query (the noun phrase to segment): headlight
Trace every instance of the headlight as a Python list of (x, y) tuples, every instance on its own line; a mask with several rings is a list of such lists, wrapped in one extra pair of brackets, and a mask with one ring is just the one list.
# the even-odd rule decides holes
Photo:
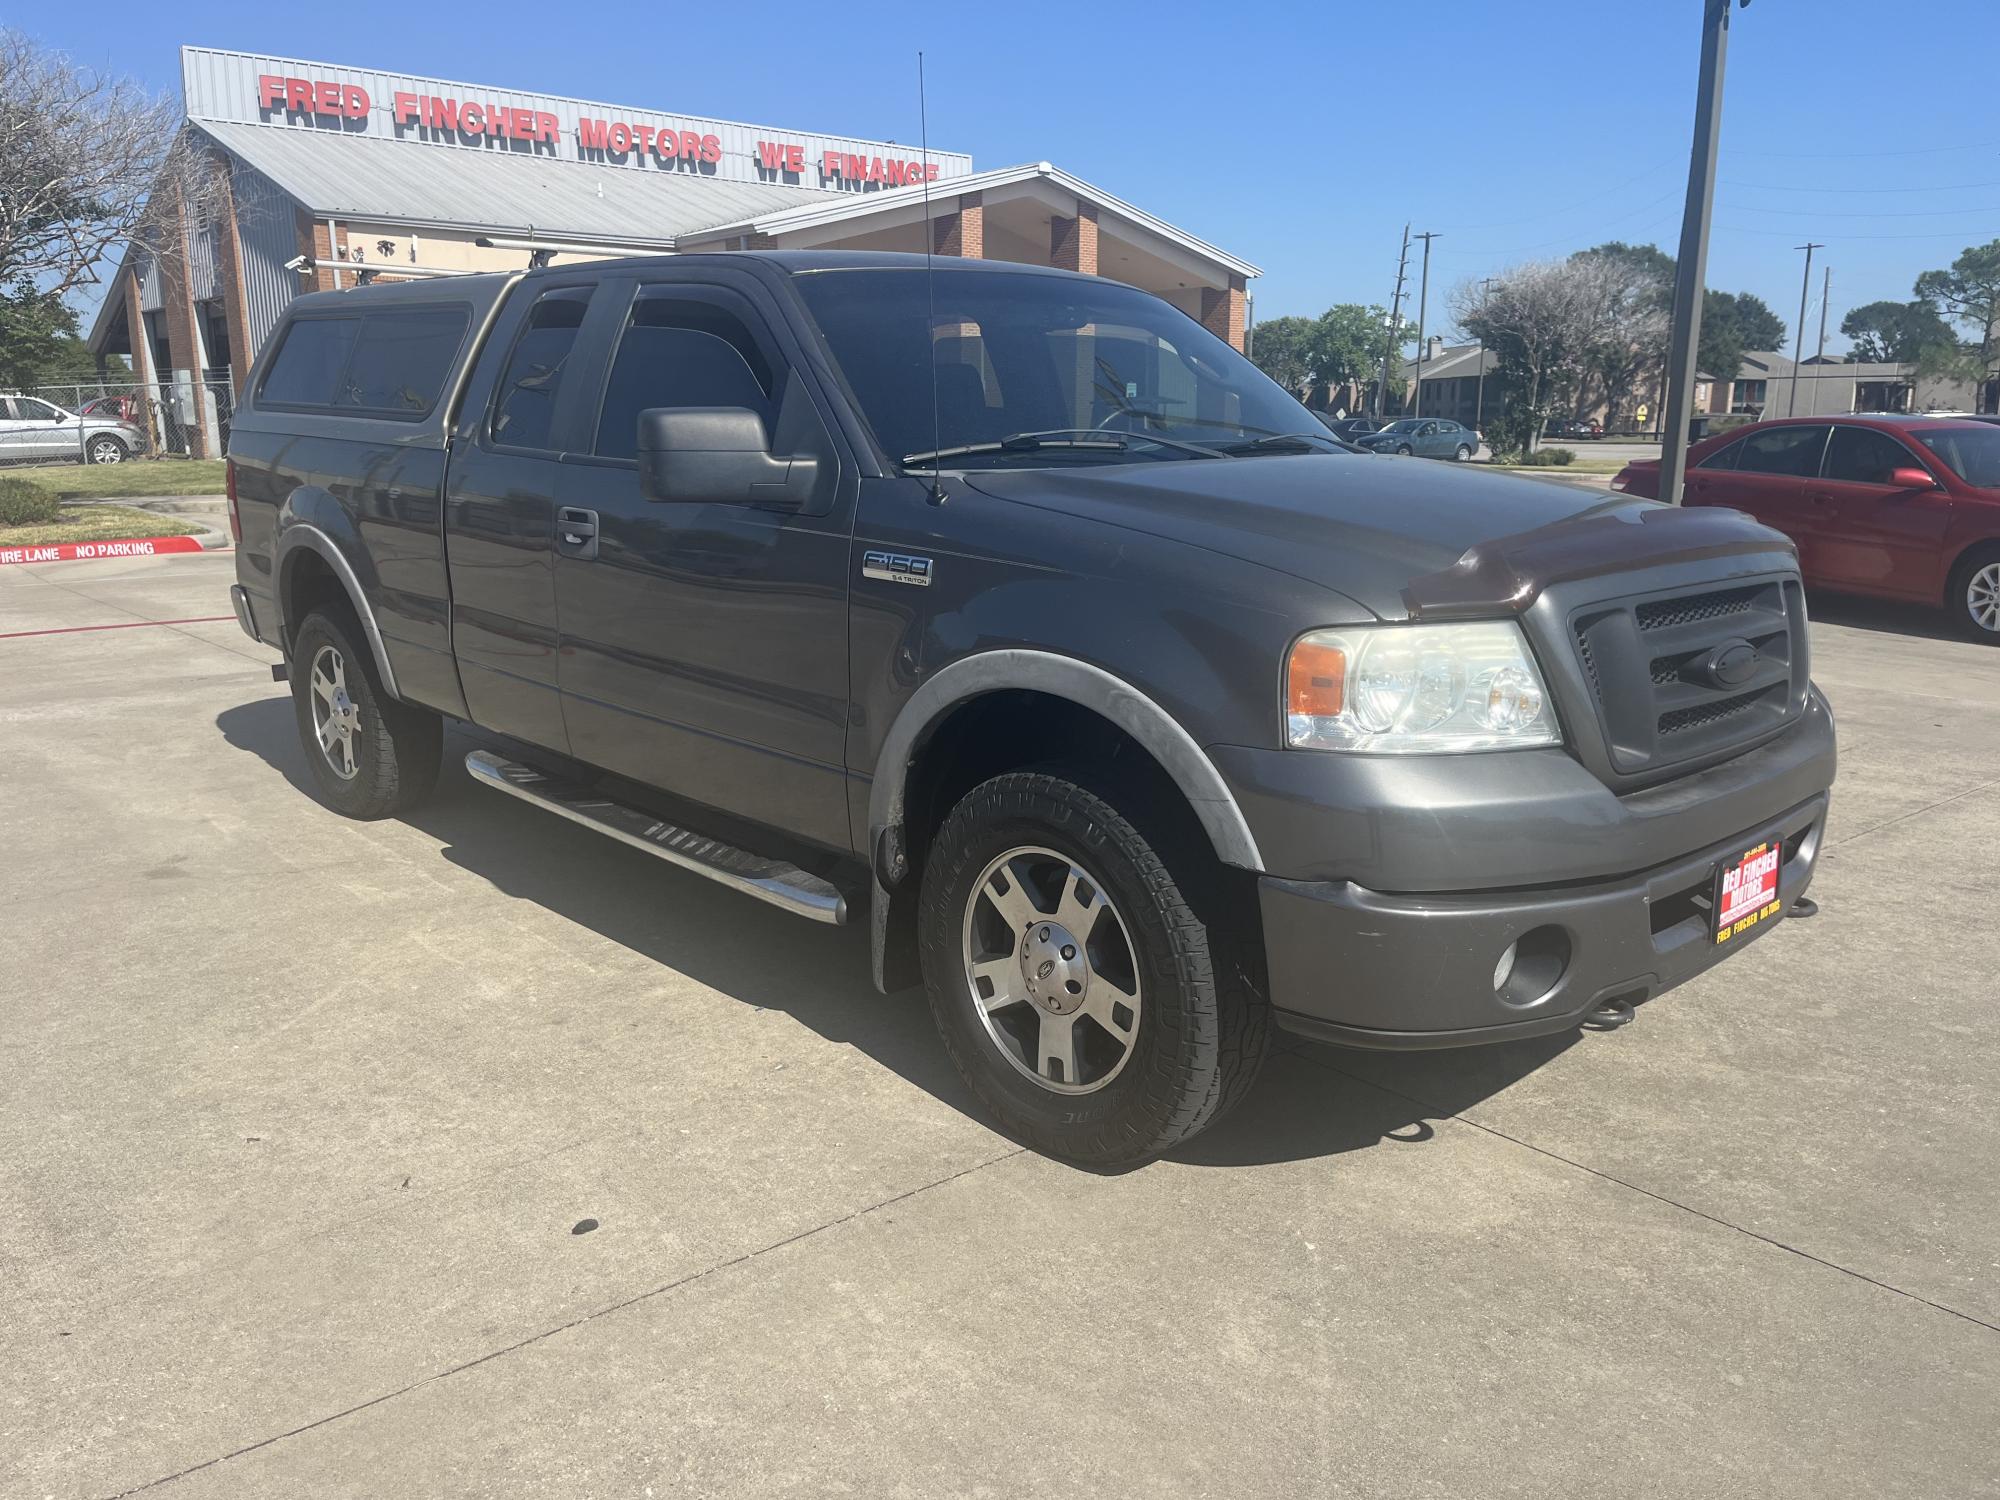
[(1451, 753), (1556, 745), (1561, 739), (1545, 688), (1518, 624), (1509, 622), (1353, 626), (1312, 632), (1295, 642), (1288, 661), (1286, 689), (1286, 742), (1290, 747), (1384, 753)]

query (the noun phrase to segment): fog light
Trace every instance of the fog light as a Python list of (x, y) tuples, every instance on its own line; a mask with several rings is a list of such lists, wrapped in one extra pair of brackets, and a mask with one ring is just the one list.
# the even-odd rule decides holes
[(1513, 972), (1517, 955), (1517, 943), (1510, 943), (1500, 956), (1494, 971), (1493, 988), (1497, 992), (1503, 989)]

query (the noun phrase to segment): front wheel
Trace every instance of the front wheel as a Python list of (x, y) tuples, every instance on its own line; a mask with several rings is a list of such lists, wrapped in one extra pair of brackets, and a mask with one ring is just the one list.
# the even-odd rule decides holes
[(319, 610), (308, 615), (294, 638), (290, 674), (299, 734), (321, 801), (348, 817), (370, 821), (403, 812), (425, 799), (435, 787), (440, 768), (442, 725), (437, 714), (391, 699), (382, 688), (374, 664), (353, 617), (345, 611)]
[(997, 777), (972, 790), (944, 820), (924, 869), (920, 911), (920, 952), (930, 1005), (949, 1054), (972, 1090), (1012, 1133), (1050, 1154), (1102, 1169), (1133, 1165), (1174, 1147), (1215, 1121), (1247, 1088), (1262, 1058), (1268, 1034), (1268, 1008), (1237, 961), (1230, 935), (1212, 928), (1189, 898), (1206, 873), (1186, 858), (1174, 869), (1132, 823), (1102, 797), (1061, 776), (1022, 772)]
[(118, 440), (110, 437), (100, 437), (91, 441), (87, 448), (87, 461), (93, 464), (109, 464), (122, 462), (127, 455), (125, 445)]
[(1414, 450), (1410, 445), (1404, 444), (1398, 446), (1395, 451), (1399, 456), (1412, 456)]
[(1947, 611), (1960, 633), (1989, 644), (2000, 645), (2000, 546), (1988, 545), (1972, 550), (1954, 569), (1947, 593)]

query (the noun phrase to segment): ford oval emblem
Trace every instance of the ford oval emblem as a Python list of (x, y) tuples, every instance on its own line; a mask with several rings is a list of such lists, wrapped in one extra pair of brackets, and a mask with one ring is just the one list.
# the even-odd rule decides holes
[(1760, 658), (1757, 647), (1747, 640), (1736, 638), (1718, 645), (1700, 661), (1697, 672), (1718, 687), (1735, 687), (1747, 681), (1755, 674)]

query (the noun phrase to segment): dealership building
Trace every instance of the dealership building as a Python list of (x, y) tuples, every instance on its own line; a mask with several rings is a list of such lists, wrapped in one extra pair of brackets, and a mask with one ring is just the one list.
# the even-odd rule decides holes
[(214, 191), (168, 218), (182, 245), (132, 245), (88, 335), (97, 356), (127, 355), (139, 380), (170, 392), (197, 454), (216, 453), (231, 393), (293, 296), (381, 279), (445, 276), (615, 255), (780, 248), (881, 249), (1010, 261), (1102, 274), (1159, 294), (1241, 349), (1245, 345), (1248, 282), (1259, 268), (1045, 161), (980, 171), (966, 155), (897, 143), (795, 131), (373, 70), (189, 47), (181, 50), (186, 129), (217, 165)]

